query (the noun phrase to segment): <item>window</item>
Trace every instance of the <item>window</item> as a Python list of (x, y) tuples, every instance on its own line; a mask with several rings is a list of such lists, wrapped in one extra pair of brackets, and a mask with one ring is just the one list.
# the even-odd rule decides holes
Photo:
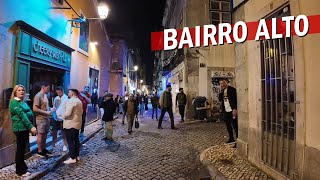
[(220, 23), (231, 23), (231, 5), (230, 0), (210, 0), (210, 20), (213, 25), (217, 25)]

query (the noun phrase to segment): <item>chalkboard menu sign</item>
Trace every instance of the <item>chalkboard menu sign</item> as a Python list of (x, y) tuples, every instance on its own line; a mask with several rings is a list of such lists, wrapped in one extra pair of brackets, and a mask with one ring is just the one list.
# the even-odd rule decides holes
[(4, 99), (3, 103), (4, 101), (4, 108), (9, 108), (10, 99), (13, 91), (13, 88), (9, 88), (5, 89), (3, 94), (4, 96), (3, 100)]

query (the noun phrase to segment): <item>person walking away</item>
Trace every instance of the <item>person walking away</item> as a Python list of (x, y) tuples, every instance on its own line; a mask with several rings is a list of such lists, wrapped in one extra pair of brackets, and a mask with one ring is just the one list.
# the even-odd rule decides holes
[(179, 122), (183, 123), (184, 121), (185, 108), (187, 101), (187, 97), (185, 93), (183, 92), (183, 88), (179, 88), (179, 92), (176, 96), (176, 105), (178, 106), (180, 115), (181, 117), (181, 121)]
[(75, 163), (80, 160), (79, 155), (80, 148), (79, 133), (80, 128), (81, 130), (82, 124), (82, 118), (83, 110), (82, 103), (79, 98), (79, 94), (78, 90), (74, 89), (70, 89), (68, 93), (68, 97), (71, 98), (67, 101), (66, 106), (66, 110), (64, 114), (64, 116), (63, 129), (64, 129), (68, 145), (70, 156), (69, 160), (64, 161), (64, 164), (70, 164)]
[(144, 98), (145, 110), (148, 111), (148, 99), (149, 99), (148, 95), (145, 95)]
[[(229, 135), (229, 140), (225, 143), (228, 144), (234, 144), (235, 140), (233, 134), (233, 130), (234, 130), (236, 134), (236, 139), (238, 136), (238, 131), (237, 112), (237, 92), (235, 88), (228, 85), (228, 81), (227, 79), (223, 79), (221, 80), (220, 81), (221, 91), (219, 95), (219, 100), (222, 104), (223, 114), (223, 118), (226, 123), (227, 130)], [(235, 143), (234, 148), (237, 147)]]
[(137, 97), (139, 105), (139, 108), (140, 116), (143, 117), (145, 107), (144, 106), (144, 99), (143, 95), (139, 95), (138, 93)]
[(51, 133), (52, 133), (53, 140), (52, 144), (53, 148), (54, 148), (57, 141), (57, 135), (59, 130), (63, 131), (62, 134), (63, 140), (64, 142), (63, 149), (62, 149), (64, 152), (67, 151), (67, 143), (65, 135), (63, 129), (63, 116), (66, 109), (66, 104), (68, 100), (68, 97), (65, 93), (64, 95), (64, 91), (63, 87), (59, 86), (56, 89), (57, 96), (54, 98), (53, 107), (55, 111), (53, 114), (55, 113), (53, 120), (53, 128)]
[(105, 98), (105, 95), (109, 92), (105, 91), (102, 96), (101, 95), (98, 99), (98, 105), (100, 112), (101, 126), (104, 127), (103, 125), (105, 124), (103, 122), (102, 119), (104, 113), (104, 110), (101, 105), (102, 105), (103, 102)]
[(134, 95), (132, 94), (130, 94), (129, 99), (125, 101), (124, 105), (124, 109), (127, 113), (128, 128), (128, 132), (130, 135), (133, 131), (132, 130), (134, 119), (135, 115), (136, 117), (138, 113), (138, 104), (136, 100), (134, 99)]
[(163, 129), (162, 126), (162, 121), (164, 116), (166, 112), (168, 112), (171, 122), (171, 129), (176, 129), (174, 124), (174, 120), (172, 106), (172, 98), (171, 89), (172, 91), (171, 85), (167, 85), (166, 87), (166, 91), (163, 92), (160, 97), (159, 104), (161, 108), (161, 114), (159, 119), (158, 128), (159, 129)]
[(48, 93), (50, 88), (49, 83), (45, 82), (41, 82), (41, 90), (34, 96), (33, 103), (33, 110), (36, 114), (36, 122), (38, 134), (37, 135), (37, 140), (38, 150), (37, 155), (41, 157), (45, 157), (52, 156), (52, 153), (48, 151), (45, 147), (46, 147), (46, 143), (47, 135), (49, 131), (50, 127), (50, 120), (49, 116), (53, 113), (49, 110), (49, 106), (48, 104), (49, 102), (46, 93)]
[(119, 100), (119, 113), (122, 114), (123, 114), (123, 107), (124, 99), (121, 95), (120, 97)]
[(33, 135), (34, 134), (38, 133), (36, 129), (31, 122), (32, 122), (33, 117), (33, 113), (29, 106), (25, 103), (24, 98), (25, 100), (25, 90), (24, 86), (20, 85), (16, 85), (13, 89), (12, 95), (11, 96), (9, 108), (12, 122), (13, 131), (16, 137), (16, 150), (15, 159), (16, 167), (16, 171), (15, 171), (17, 175), (24, 177), (30, 176), (32, 174), (29, 172), (27, 172), (28, 168), (24, 160), (26, 146), (29, 141), (29, 131), (31, 131)]
[(82, 119), (82, 124), (80, 133), (80, 137), (83, 137), (84, 129), (86, 123), (87, 107), (88, 105), (91, 101), (89, 91), (89, 86), (85, 86), (84, 89), (84, 91), (78, 94), (80, 95), (78, 97), (82, 103), (83, 110)]
[(158, 112), (159, 102), (159, 98), (156, 93), (152, 96), (151, 100), (152, 108), (152, 119), (154, 119), (154, 112), (156, 115), (156, 120), (158, 120)]
[(96, 112), (96, 107), (98, 102), (98, 98), (97, 91), (95, 88), (94, 91), (91, 96), (91, 103), (93, 108), (93, 112)]
[(119, 95), (117, 95), (114, 101), (115, 103), (116, 109), (116, 113), (119, 113), (120, 109), (119, 111)]
[(112, 122), (114, 120), (113, 116), (114, 116), (116, 110), (116, 106), (114, 101), (112, 97), (113, 97), (113, 94), (109, 93), (105, 95), (105, 100), (102, 104), (102, 108), (104, 108), (104, 114), (102, 118), (102, 120), (104, 123), (104, 136), (106, 136), (102, 139), (107, 140), (113, 140), (112, 135), (113, 135), (113, 131)]

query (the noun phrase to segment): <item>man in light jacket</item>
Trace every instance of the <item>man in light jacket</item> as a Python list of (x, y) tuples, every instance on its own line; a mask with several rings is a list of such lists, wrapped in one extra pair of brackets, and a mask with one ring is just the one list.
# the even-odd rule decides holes
[(78, 99), (79, 94), (78, 90), (74, 89), (70, 89), (68, 95), (70, 99), (68, 101), (66, 105), (66, 110), (64, 114), (64, 119), (63, 126), (67, 140), (70, 156), (69, 160), (64, 161), (65, 164), (69, 164), (76, 163), (77, 160), (80, 160), (79, 155), (80, 148), (79, 133), (80, 128), (81, 130), (82, 122), (82, 118), (83, 110), (82, 103), (79, 98)]

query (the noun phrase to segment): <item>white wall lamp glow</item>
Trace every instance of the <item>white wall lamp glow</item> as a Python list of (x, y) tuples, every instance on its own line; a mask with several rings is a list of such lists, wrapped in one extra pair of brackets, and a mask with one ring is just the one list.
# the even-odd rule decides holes
[(93, 42), (90, 43), (95, 46), (98, 45), (98, 42), (95, 41)]
[(107, 5), (103, 3), (100, 3), (98, 7), (98, 12), (100, 19), (106, 19), (108, 15), (109, 11), (109, 9)]

